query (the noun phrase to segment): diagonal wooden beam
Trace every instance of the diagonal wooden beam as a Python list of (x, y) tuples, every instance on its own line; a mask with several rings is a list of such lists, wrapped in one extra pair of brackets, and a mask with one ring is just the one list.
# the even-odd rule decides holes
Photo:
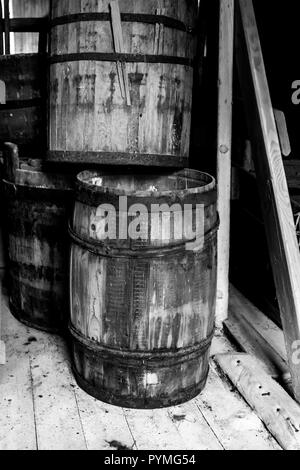
[(295, 398), (300, 402), (300, 362), (299, 358), (300, 342), (300, 255), (296, 237), (294, 221), (275, 120), (269, 90), (252, 0), (239, 0), (236, 25), (236, 43), (237, 61), (241, 86), (243, 94), (250, 135), (252, 141), (253, 155), (266, 232), (282, 320), (289, 366), (291, 373)]

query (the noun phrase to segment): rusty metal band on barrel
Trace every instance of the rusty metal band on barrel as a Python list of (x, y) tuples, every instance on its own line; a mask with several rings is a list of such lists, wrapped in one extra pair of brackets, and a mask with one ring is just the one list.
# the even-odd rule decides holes
[[(195, 29), (186, 25), (182, 21), (163, 15), (140, 14), (130, 13), (121, 13), (121, 21), (124, 22), (140, 23), (151, 24), (161, 24), (167, 27), (188, 33), (189, 34), (195, 34)], [(95, 13), (83, 13), (67, 15), (55, 18), (50, 21), (50, 27), (54, 27), (59, 26), (80, 22), (96, 21), (100, 22), (109, 21), (111, 20), (111, 14), (103, 12), (101, 13), (93, 12)]]
[(140, 63), (169, 64), (180, 65), (190, 67), (194, 67), (194, 60), (188, 58), (182, 57), (159, 55), (137, 54), (118, 53), (112, 52), (114, 53), (89, 52), (85, 53), (75, 53), (54, 55), (51, 57), (49, 59), (50, 64), (55, 64), (68, 62), (89, 61), (112, 62)]
[[(95, 240), (92, 241), (84, 238), (75, 233), (71, 227), (69, 222), (69, 235), (74, 243), (79, 246), (94, 254), (109, 258), (140, 258), (138, 257), (147, 258), (162, 258), (171, 254), (173, 255), (182, 252), (188, 244), (192, 244), (201, 241), (196, 239), (189, 241), (185, 241), (179, 244), (171, 244), (166, 247), (159, 247), (155, 249), (143, 247), (142, 249), (123, 249), (113, 248), (102, 242)], [(220, 225), (219, 218), (215, 226), (200, 239), (205, 241), (206, 243), (216, 237)]]
[(214, 327), (209, 335), (198, 344), (178, 350), (167, 350), (145, 351), (141, 351), (139, 352), (121, 349), (120, 350), (102, 346), (93, 342), (85, 337), (79, 332), (75, 328), (70, 322), (69, 324), (69, 330), (73, 338), (79, 343), (92, 352), (100, 354), (102, 360), (106, 360), (112, 362), (116, 361), (120, 365), (125, 362), (126, 366), (135, 365), (137, 361), (147, 361), (147, 365), (152, 362), (153, 367), (158, 362), (160, 368), (166, 368), (185, 362), (187, 357), (191, 360), (199, 357), (209, 349), (215, 332)]

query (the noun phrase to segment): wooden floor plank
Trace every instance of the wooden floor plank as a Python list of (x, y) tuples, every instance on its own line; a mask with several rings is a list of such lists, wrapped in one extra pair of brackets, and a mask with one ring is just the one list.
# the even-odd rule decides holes
[(300, 450), (300, 406), (285, 392), (283, 388), (264, 371), (257, 359), (247, 354), (235, 353), (237, 354), (225, 354), (216, 356), (215, 360), (250, 405), (255, 411), (278, 442), (285, 450)]
[(168, 409), (156, 410), (135, 410), (123, 409), (130, 429), (135, 441), (138, 450), (176, 450), (185, 449), (185, 444), (183, 439), (177, 428), (172, 421), (168, 413)]
[(188, 403), (173, 408), (169, 411), (169, 415), (174, 424), (177, 428), (185, 444), (185, 449), (190, 450), (224, 450), (220, 442), (201, 413), (200, 414), (195, 400)]
[(236, 391), (217, 374), (215, 367), (212, 365), (207, 385), (204, 391), (197, 399), (197, 404), (199, 409), (225, 449), (228, 450), (269, 450), (280, 449), (275, 440), (269, 434), (260, 420)]
[(86, 443), (74, 390), (75, 386), (75, 382), (73, 377), (66, 347), (64, 342), (61, 338), (32, 330), (31, 342), (29, 348), (31, 359), (31, 363), (37, 434), (38, 450), (83, 450), (87, 449)]
[(77, 399), (82, 425), (85, 435), (88, 450), (118, 450), (135, 449), (135, 443), (129, 428), (122, 408), (108, 405), (97, 400), (91, 397), (78, 387), (75, 387), (75, 394)]
[(34, 411), (30, 365), (30, 358), (28, 354), (27, 348), (24, 344), (24, 339), (28, 330), (18, 323), (11, 315), (8, 309), (6, 299), (2, 303), (2, 322), (4, 337), (6, 344), (6, 364), (0, 367), (0, 450), (36, 450), (36, 439)]
[[(214, 378), (211, 373), (207, 388), (198, 399), (181, 406), (162, 410), (146, 411), (121, 409), (101, 403), (89, 396), (75, 385), (70, 368), (68, 353), (64, 342), (61, 338), (32, 330), (18, 323), (7, 310), (6, 319), (4, 323), (5, 336), (8, 346), (8, 365), (0, 368), (0, 392), (7, 400), (0, 401), (0, 449), (71, 449), (110, 450), (121, 449), (170, 450), (195, 449), (247, 448), (254, 442), (254, 447), (266, 449), (278, 448), (259, 420), (237, 393), (232, 394), (227, 384), (215, 373)], [(212, 353), (233, 351), (231, 343), (218, 332), (212, 346)], [(228, 402), (227, 411), (224, 411), (224, 401)]]

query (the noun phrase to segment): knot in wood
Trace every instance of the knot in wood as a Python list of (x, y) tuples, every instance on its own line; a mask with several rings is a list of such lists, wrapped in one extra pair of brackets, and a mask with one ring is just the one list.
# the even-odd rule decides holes
[(229, 148), (225, 145), (221, 145), (220, 148), (220, 152), (223, 154), (225, 154), (229, 152)]

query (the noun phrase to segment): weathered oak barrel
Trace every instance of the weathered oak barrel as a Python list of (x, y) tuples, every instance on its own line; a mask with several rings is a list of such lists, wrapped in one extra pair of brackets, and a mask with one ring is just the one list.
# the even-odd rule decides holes
[(68, 285), (68, 260), (69, 250), (67, 222), (73, 194), (72, 181), (64, 176), (41, 172), (38, 161), (19, 164), (17, 147), (12, 145), (5, 145), (6, 179), (3, 183), (6, 202), (7, 232), (9, 259), (9, 276), (10, 304), (13, 314), (21, 321), (33, 327), (48, 331), (59, 331), (67, 325), (68, 307), (67, 295)]
[(178, 173), (116, 176), (108, 173), (84, 172), (78, 176), (78, 187), (70, 235), (72, 239), (70, 267), (71, 334), (73, 342), (73, 365), (76, 378), (81, 387), (96, 398), (117, 405), (136, 408), (154, 408), (172, 405), (191, 399), (205, 387), (208, 370), (209, 347), (213, 337), (216, 289), (216, 239), (218, 224), (215, 181), (208, 175), (190, 170), (185, 170)]
[(27, 157), (29, 154), (31, 158), (39, 157), (42, 153), (46, 151), (46, 92), (47, 69), (45, 56), (41, 54), (25, 54), (23, 55), (8, 55), (0, 57), (0, 145), (3, 146), (4, 142), (11, 142), (19, 146), (20, 157)]
[(56, 161), (96, 163), (115, 165), (145, 165), (180, 168), (186, 166), (189, 153), (193, 76), (193, 61), (195, 53), (195, 40), (194, 29), (197, 18), (197, 0), (97, 0), (90, 2), (60, 0), (52, 2), (50, 88), (49, 159)]

